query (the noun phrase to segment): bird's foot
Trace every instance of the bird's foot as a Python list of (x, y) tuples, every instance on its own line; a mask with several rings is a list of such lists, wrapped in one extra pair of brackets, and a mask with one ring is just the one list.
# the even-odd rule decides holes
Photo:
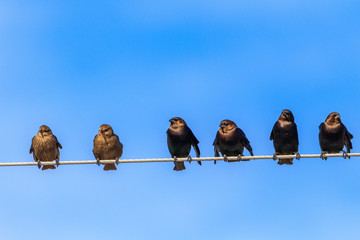
[(348, 157), (350, 160), (350, 157), (347, 152), (342, 150), (343, 154), (343, 158), (346, 159)]
[(117, 166), (119, 163), (119, 158), (116, 158), (115, 162)]
[(278, 159), (276, 151), (273, 155), (273, 160), (276, 161)]
[(242, 155), (240, 153), (237, 157), (237, 161), (241, 161), (242, 159)]
[(54, 160), (56, 161), (56, 166), (59, 167), (60, 163), (59, 159)]
[(101, 160), (97, 158), (96, 161), (98, 163), (96, 163), (99, 167), (101, 165), (100, 161)]
[(223, 155), (224, 161), (224, 162), (228, 162), (229, 161), (227, 156), (225, 154)]
[(174, 162), (175, 164), (179, 161), (178, 160), (176, 156), (172, 157), (174, 158)]
[(192, 159), (190, 155), (187, 157), (187, 160), (191, 165)]
[(38, 160), (37, 163), (38, 168), (41, 169), (41, 165), (42, 165), (40, 160)]
[(322, 151), (320, 155), (320, 158), (323, 160), (327, 160), (327, 157), (324, 155), (328, 152)]
[(299, 152), (294, 153), (296, 154), (296, 159), (299, 160), (301, 159), (301, 154), (300, 156)]

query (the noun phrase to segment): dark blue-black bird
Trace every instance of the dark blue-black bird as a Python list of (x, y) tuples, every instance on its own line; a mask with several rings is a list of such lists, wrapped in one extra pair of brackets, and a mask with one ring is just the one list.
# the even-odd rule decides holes
[[(352, 140), (353, 136), (347, 129), (340, 119), (340, 114), (336, 112), (331, 112), (327, 117), (325, 121), (319, 127), (320, 132), (319, 133), (319, 141), (321, 149), (321, 155), (322, 159), (326, 160), (327, 159), (323, 154), (330, 153), (339, 153), (341, 150), (344, 154), (345, 159), (352, 148), (351, 138)], [(345, 145), (347, 152), (343, 151)]]
[[(175, 166), (173, 170), (178, 171), (184, 170), (185, 168), (184, 162), (177, 161), (176, 162), (177, 158), (188, 158), (189, 162), (191, 162), (191, 158), (189, 155), (192, 145), (196, 153), (196, 157), (200, 157), (200, 151), (198, 145), (199, 141), (196, 138), (191, 130), (183, 119), (178, 117), (173, 117), (175, 118), (170, 119), (170, 126), (167, 131), (167, 142), (168, 148), (172, 158), (174, 158)], [(198, 164), (201, 165), (201, 161), (198, 161)]]
[[(229, 120), (223, 120), (220, 124), (220, 128), (217, 133), (216, 137), (213, 143), (215, 155), (215, 157), (220, 157), (219, 153), (220, 151), (225, 161), (228, 161), (226, 157), (233, 156), (238, 156), (238, 160), (234, 161), (239, 161), (241, 156), (243, 156), (244, 146), (250, 153), (253, 157), (253, 151), (249, 141), (246, 136), (244, 132), (239, 128), (237, 126), (233, 121)], [(216, 161), (213, 162), (216, 164)]]
[[(275, 160), (277, 159), (277, 155), (290, 155), (297, 154), (297, 159), (301, 158), (298, 152), (298, 148), (299, 144), (297, 126), (294, 121), (294, 116), (290, 110), (284, 109), (279, 118), (274, 125), (270, 136), (270, 140), (273, 140), (273, 143), (275, 151), (273, 158)], [(293, 165), (292, 158), (288, 159), (279, 159), (278, 164), (281, 165), (285, 164), (289, 165)]]

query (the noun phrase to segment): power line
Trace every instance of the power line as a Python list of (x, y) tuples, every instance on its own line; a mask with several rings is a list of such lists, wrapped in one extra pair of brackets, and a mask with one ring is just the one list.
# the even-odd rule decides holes
[[(174, 162), (174, 158), (151, 158), (149, 159), (120, 159), (118, 163), (138, 163), (159, 162)], [(10, 162), (6, 163), (0, 163), (0, 167), (15, 166), (39, 166), (38, 162)], [(68, 165), (89, 164), (95, 164), (99, 163), (95, 160), (84, 160), (80, 161), (60, 161), (58, 165)], [(262, 156), (241, 156), (240, 161), (256, 160), (260, 160), (273, 159), (273, 155), (266, 155)], [(224, 157), (202, 157), (198, 158), (192, 158), (192, 161), (212, 161), (214, 160), (219, 161), (224, 160)], [(302, 154), (300, 158), (321, 158), (321, 154)], [(323, 156), (329, 158), (336, 157), (344, 157), (345, 155), (342, 153), (335, 154), (326, 154)], [(278, 160), (279, 159), (292, 158), (296, 158), (296, 155), (277, 155)], [(100, 160), (100, 164), (116, 163), (116, 160)], [(360, 157), (360, 153), (347, 153), (346, 156), (352, 157)], [(40, 165), (56, 165), (55, 161), (51, 162), (40, 162)], [(188, 161), (188, 158), (177, 158), (176, 162), (177, 161), (181, 162), (182, 161)], [(230, 160), (238, 160), (238, 156), (232, 157), (228, 156), (227, 159)]]

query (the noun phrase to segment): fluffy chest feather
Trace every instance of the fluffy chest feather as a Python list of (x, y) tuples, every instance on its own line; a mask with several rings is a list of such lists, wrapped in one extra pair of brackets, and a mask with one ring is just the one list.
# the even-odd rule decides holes
[(292, 123), (293, 122), (285, 121), (279, 121), (279, 125), (281, 128), (285, 128), (289, 127)]
[(340, 123), (336, 124), (330, 124), (325, 122), (323, 126), (325, 131), (323, 132), (326, 134), (335, 134), (335, 135), (339, 134), (343, 134), (345, 132), (344, 129)]
[(169, 128), (167, 132), (168, 137), (172, 140), (178, 142), (184, 142), (189, 141), (188, 136), (188, 132), (186, 128), (180, 128), (172, 129), (174, 128)]
[(45, 137), (36, 137), (34, 140), (34, 147), (36, 147), (38, 151), (40, 150), (44, 150), (49, 149), (56, 148), (56, 142), (54, 137), (52, 136), (47, 136)]
[(222, 132), (220, 129), (219, 131), (219, 142), (222, 143), (222, 142), (228, 144), (240, 142), (240, 137), (238, 136), (237, 135), (235, 130), (232, 130), (228, 132)]

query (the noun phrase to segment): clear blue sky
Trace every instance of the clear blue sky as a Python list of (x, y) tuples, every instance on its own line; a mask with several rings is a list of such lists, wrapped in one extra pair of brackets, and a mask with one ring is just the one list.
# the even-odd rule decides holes
[[(359, 1), (266, 0), (244, 1), (203, 1), (199, 0), (167, 1), (163, 0), (103, 1), (5, 1), (0, 2), (0, 101), (2, 134), (0, 140), (0, 162), (33, 161), (29, 151), (31, 140), (42, 123), (50, 126), (62, 145), (61, 160), (92, 160), (92, 140), (102, 123), (110, 124), (124, 145), (123, 158), (146, 158), (169, 157), (166, 142), (166, 131), (171, 117), (178, 116), (184, 118), (199, 140), (201, 156), (213, 156), (212, 144), (221, 119), (232, 119), (247, 134), (256, 155), (273, 154), (273, 146), (269, 139), (271, 128), (284, 108), (292, 109), (299, 131), (300, 153), (319, 153), (318, 127), (330, 112), (338, 111), (353, 137), (354, 152), (360, 152), (359, 136), (360, 38)], [(303, 159), (290, 166), (279, 166), (271, 160), (213, 164), (209, 162), (187, 165), (186, 171), (174, 172), (172, 163), (120, 164), (117, 171), (106, 172), (96, 165), (62, 166), (53, 171), (41, 171), (34, 167), (9, 167), (0, 169), (0, 234), (2, 239), (154, 239), (207, 239), (211, 240), (256, 239), (357, 239), (360, 234), (360, 161), (356, 158), (349, 160), (338, 158), (325, 161), (318, 159)]]

